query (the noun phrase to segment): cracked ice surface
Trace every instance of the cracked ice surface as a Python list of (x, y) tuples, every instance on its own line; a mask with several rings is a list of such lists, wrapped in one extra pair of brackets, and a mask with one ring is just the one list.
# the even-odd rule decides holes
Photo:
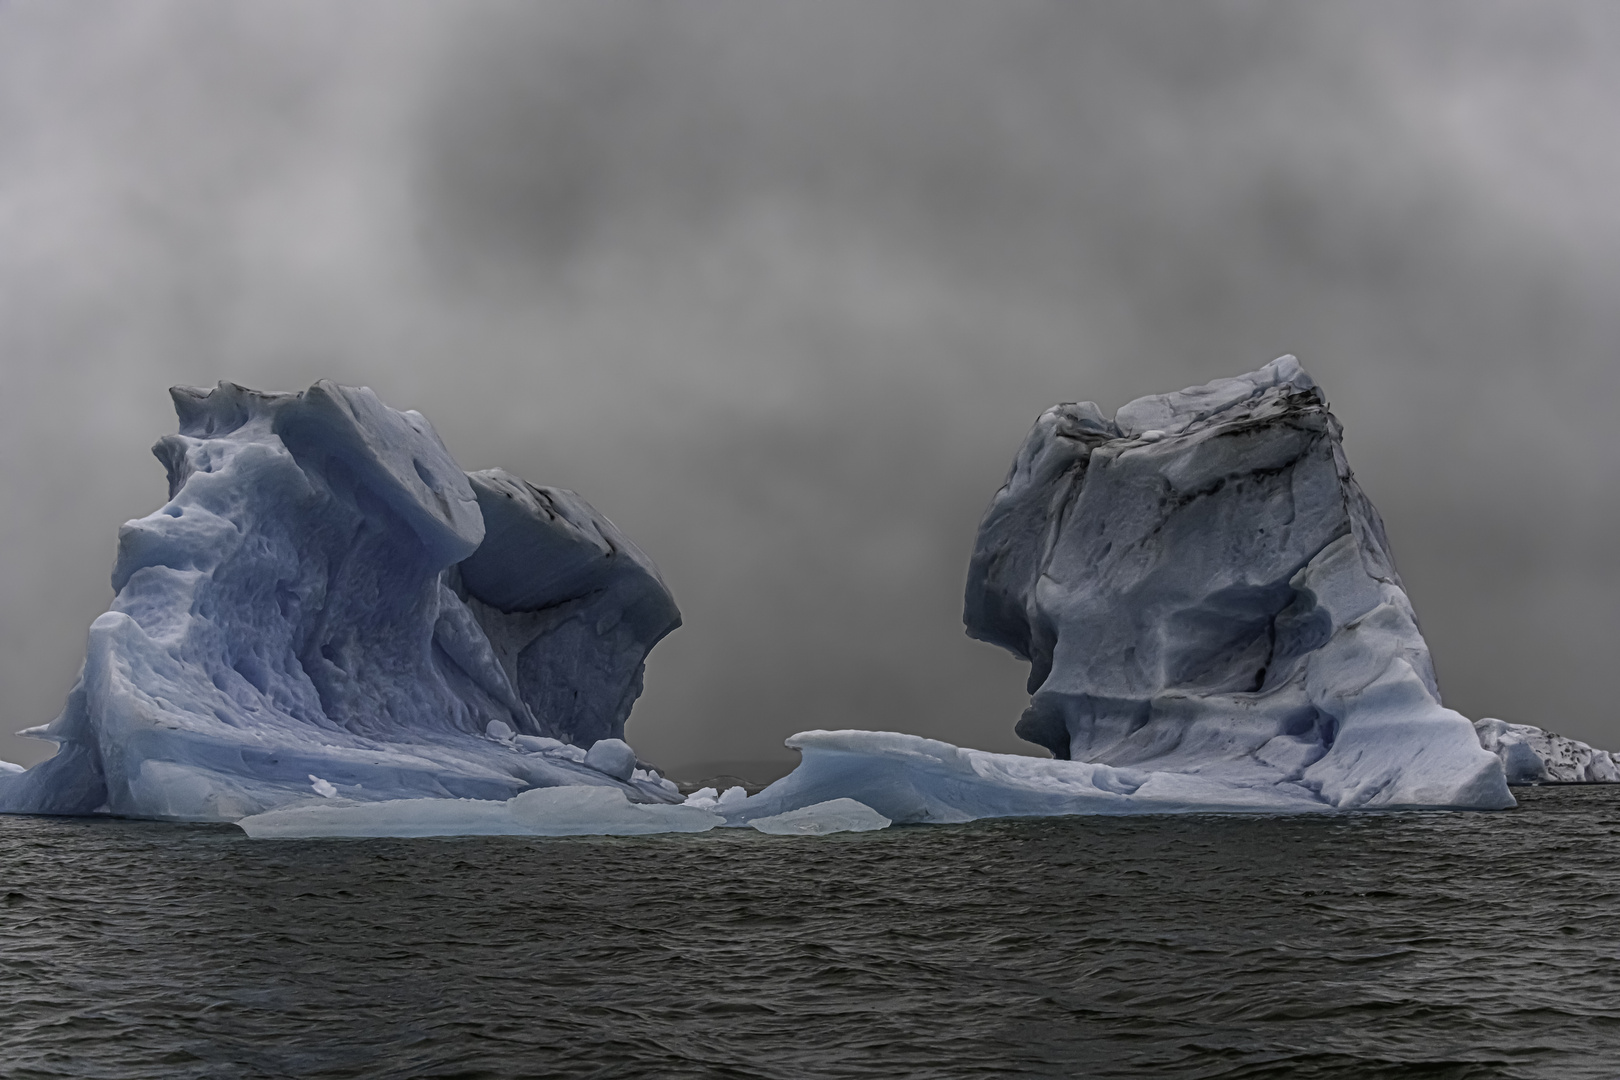
[(1513, 805), (1498, 756), (1483, 749), (1469, 720), (1442, 705), (1428, 651), (1390, 554), (1381, 519), (1355, 481), (1343, 453), (1340, 428), (1318, 387), (1291, 356), (1246, 375), (1128, 403), (1110, 420), (1092, 403), (1056, 405), (1040, 417), (984, 517), (969, 570), (964, 616), (969, 634), (1029, 660), (1031, 704), (1016, 727), (1021, 736), (1050, 750), (1058, 761), (989, 754), (887, 732), (806, 732), (788, 741), (804, 752), (800, 768), (726, 815), (734, 823), (837, 797), (855, 798), (897, 822), (960, 821), (986, 816), (1222, 810), (1286, 811), (1413, 807), (1500, 808)]
[[(649, 649), (679, 623), (679, 612), (651, 561), (572, 492), (533, 487), (499, 470), (463, 474), (421, 414), (391, 410), (369, 390), (321, 382), (299, 394), (264, 394), (223, 382), (216, 390), (174, 389), (180, 431), (153, 447), (169, 474), (169, 500), (160, 510), (120, 530), (113, 606), (91, 625), (83, 673), (57, 720), (27, 733), (60, 743), (58, 755), (23, 773), (0, 769), (0, 811), (231, 821), (285, 805), (427, 797), (503, 801), (527, 789), (572, 785), (605, 787), (638, 802), (679, 803), (673, 785), (640, 768), (621, 739)], [(585, 750), (606, 743), (594, 764)]]

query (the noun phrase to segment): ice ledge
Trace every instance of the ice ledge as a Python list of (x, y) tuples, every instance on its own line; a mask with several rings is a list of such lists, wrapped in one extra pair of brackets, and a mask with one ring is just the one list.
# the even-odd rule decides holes
[(802, 762), (792, 773), (742, 802), (718, 809), (733, 826), (840, 798), (856, 799), (895, 823), (957, 823), (992, 817), (1182, 813), (1307, 813), (1348, 809), (1503, 809), (1514, 802), (1489, 781), (1500, 774), (1493, 769), (1481, 778), (1459, 777), (1448, 787), (1422, 786), (1388, 792), (1385, 798), (1344, 805), (1325, 798), (1309, 780), (1291, 779), (1287, 762), (1275, 767), (1257, 761), (1219, 773), (1171, 772), (985, 752), (903, 733), (851, 730), (814, 730), (793, 735), (785, 744), (802, 752)]

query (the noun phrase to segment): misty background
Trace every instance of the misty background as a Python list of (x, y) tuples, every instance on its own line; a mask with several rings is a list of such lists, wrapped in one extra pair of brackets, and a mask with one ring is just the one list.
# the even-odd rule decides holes
[(299, 389), (322, 377), (371, 386), (392, 406), (424, 411), (464, 469), (504, 466), (532, 482), (577, 489), (657, 560), (687, 621), (654, 651), (628, 736), (646, 758), (679, 771), (791, 757), (781, 739), (812, 726), (898, 729), (989, 749), (1040, 752), (1013, 737), (1026, 667), (961, 632), (961, 589), (977, 522), (1035, 416), (1063, 399), (1121, 403), (1298, 355), (1332, 399), (1357, 476), (1382, 513), (1450, 705), (1620, 748), (1610, 677), (1620, 636), (1620, 449), (1613, 418), (1620, 403), (1620, 6), (1604, 3), (850, 2), (148, 2), (121, 5), (0, 2), (0, 731), (0, 757), (31, 764), (52, 750), (8, 732), (55, 716), (80, 664), (87, 624), (108, 605), (117, 526), (163, 503), (164, 471), (146, 449), (175, 425), (165, 387), (227, 379), (262, 389)]

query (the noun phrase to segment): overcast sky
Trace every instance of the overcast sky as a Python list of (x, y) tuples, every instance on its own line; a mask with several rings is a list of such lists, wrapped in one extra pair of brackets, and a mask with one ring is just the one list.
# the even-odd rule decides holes
[[(670, 765), (779, 757), (784, 736), (812, 726), (896, 729), (1013, 751), (1025, 667), (961, 633), (961, 588), (977, 522), (1035, 415), (1058, 400), (1124, 401), (1300, 355), (1345, 424), (1349, 459), (1384, 518), (1451, 705), (1620, 747), (1610, 681), (1620, 640), (1620, 354), (1620, 7), (1611, 3), (891, 2), (490, 2), (0, 2), (0, 666), (0, 726), (8, 732), (55, 716), (82, 658), (86, 626), (107, 604), (117, 525), (163, 503), (164, 471), (146, 449), (175, 426), (165, 387), (229, 379), (263, 389), (300, 389), (321, 376), (374, 387), (389, 404), (426, 413), (464, 469), (501, 465), (536, 483), (575, 488), (633, 537), (662, 567), (687, 623), (654, 652), (628, 735), (647, 758)], [(50, 747), (4, 735), (0, 759), (38, 761)]]

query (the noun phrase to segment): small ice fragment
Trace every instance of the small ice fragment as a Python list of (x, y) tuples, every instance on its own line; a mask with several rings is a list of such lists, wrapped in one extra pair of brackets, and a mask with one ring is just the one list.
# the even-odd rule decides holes
[(717, 806), (722, 807), (732, 806), (741, 802), (747, 798), (746, 789), (741, 786), (733, 786), (728, 788), (718, 797)]
[(630, 780), (635, 769), (636, 761), (633, 749), (622, 739), (599, 739), (585, 754), (583, 762), (586, 766), (622, 781)]
[(319, 795), (326, 798), (335, 797), (338, 793), (336, 787), (328, 781), (313, 774), (308, 774), (313, 790)]
[(773, 835), (823, 835), (840, 832), (858, 832), (880, 830), (888, 827), (892, 821), (865, 804), (851, 798), (838, 798), (767, 817), (755, 819), (749, 824), (758, 831)]
[(486, 727), (486, 736), (493, 740), (501, 742), (511, 742), (515, 739), (513, 729), (503, 721), (497, 719), (489, 721)]
[(525, 735), (520, 734), (513, 737), (513, 744), (521, 750), (529, 752), (556, 752), (564, 749), (567, 745), (560, 740), (548, 737)]
[(1151, 443), (1159, 441), (1164, 438), (1166, 433), (1162, 430), (1158, 429), (1149, 429), (1141, 433), (1139, 437), (1142, 441)]
[(711, 786), (705, 786), (689, 794), (686, 798), (683, 805), (694, 806), (705, 809), (713, 808), (719, 800), (719, 794), (717, 789)]
[(0, 773), (21, 773), (26, 771), (24, 766), (7, 761), (0, 760)]

